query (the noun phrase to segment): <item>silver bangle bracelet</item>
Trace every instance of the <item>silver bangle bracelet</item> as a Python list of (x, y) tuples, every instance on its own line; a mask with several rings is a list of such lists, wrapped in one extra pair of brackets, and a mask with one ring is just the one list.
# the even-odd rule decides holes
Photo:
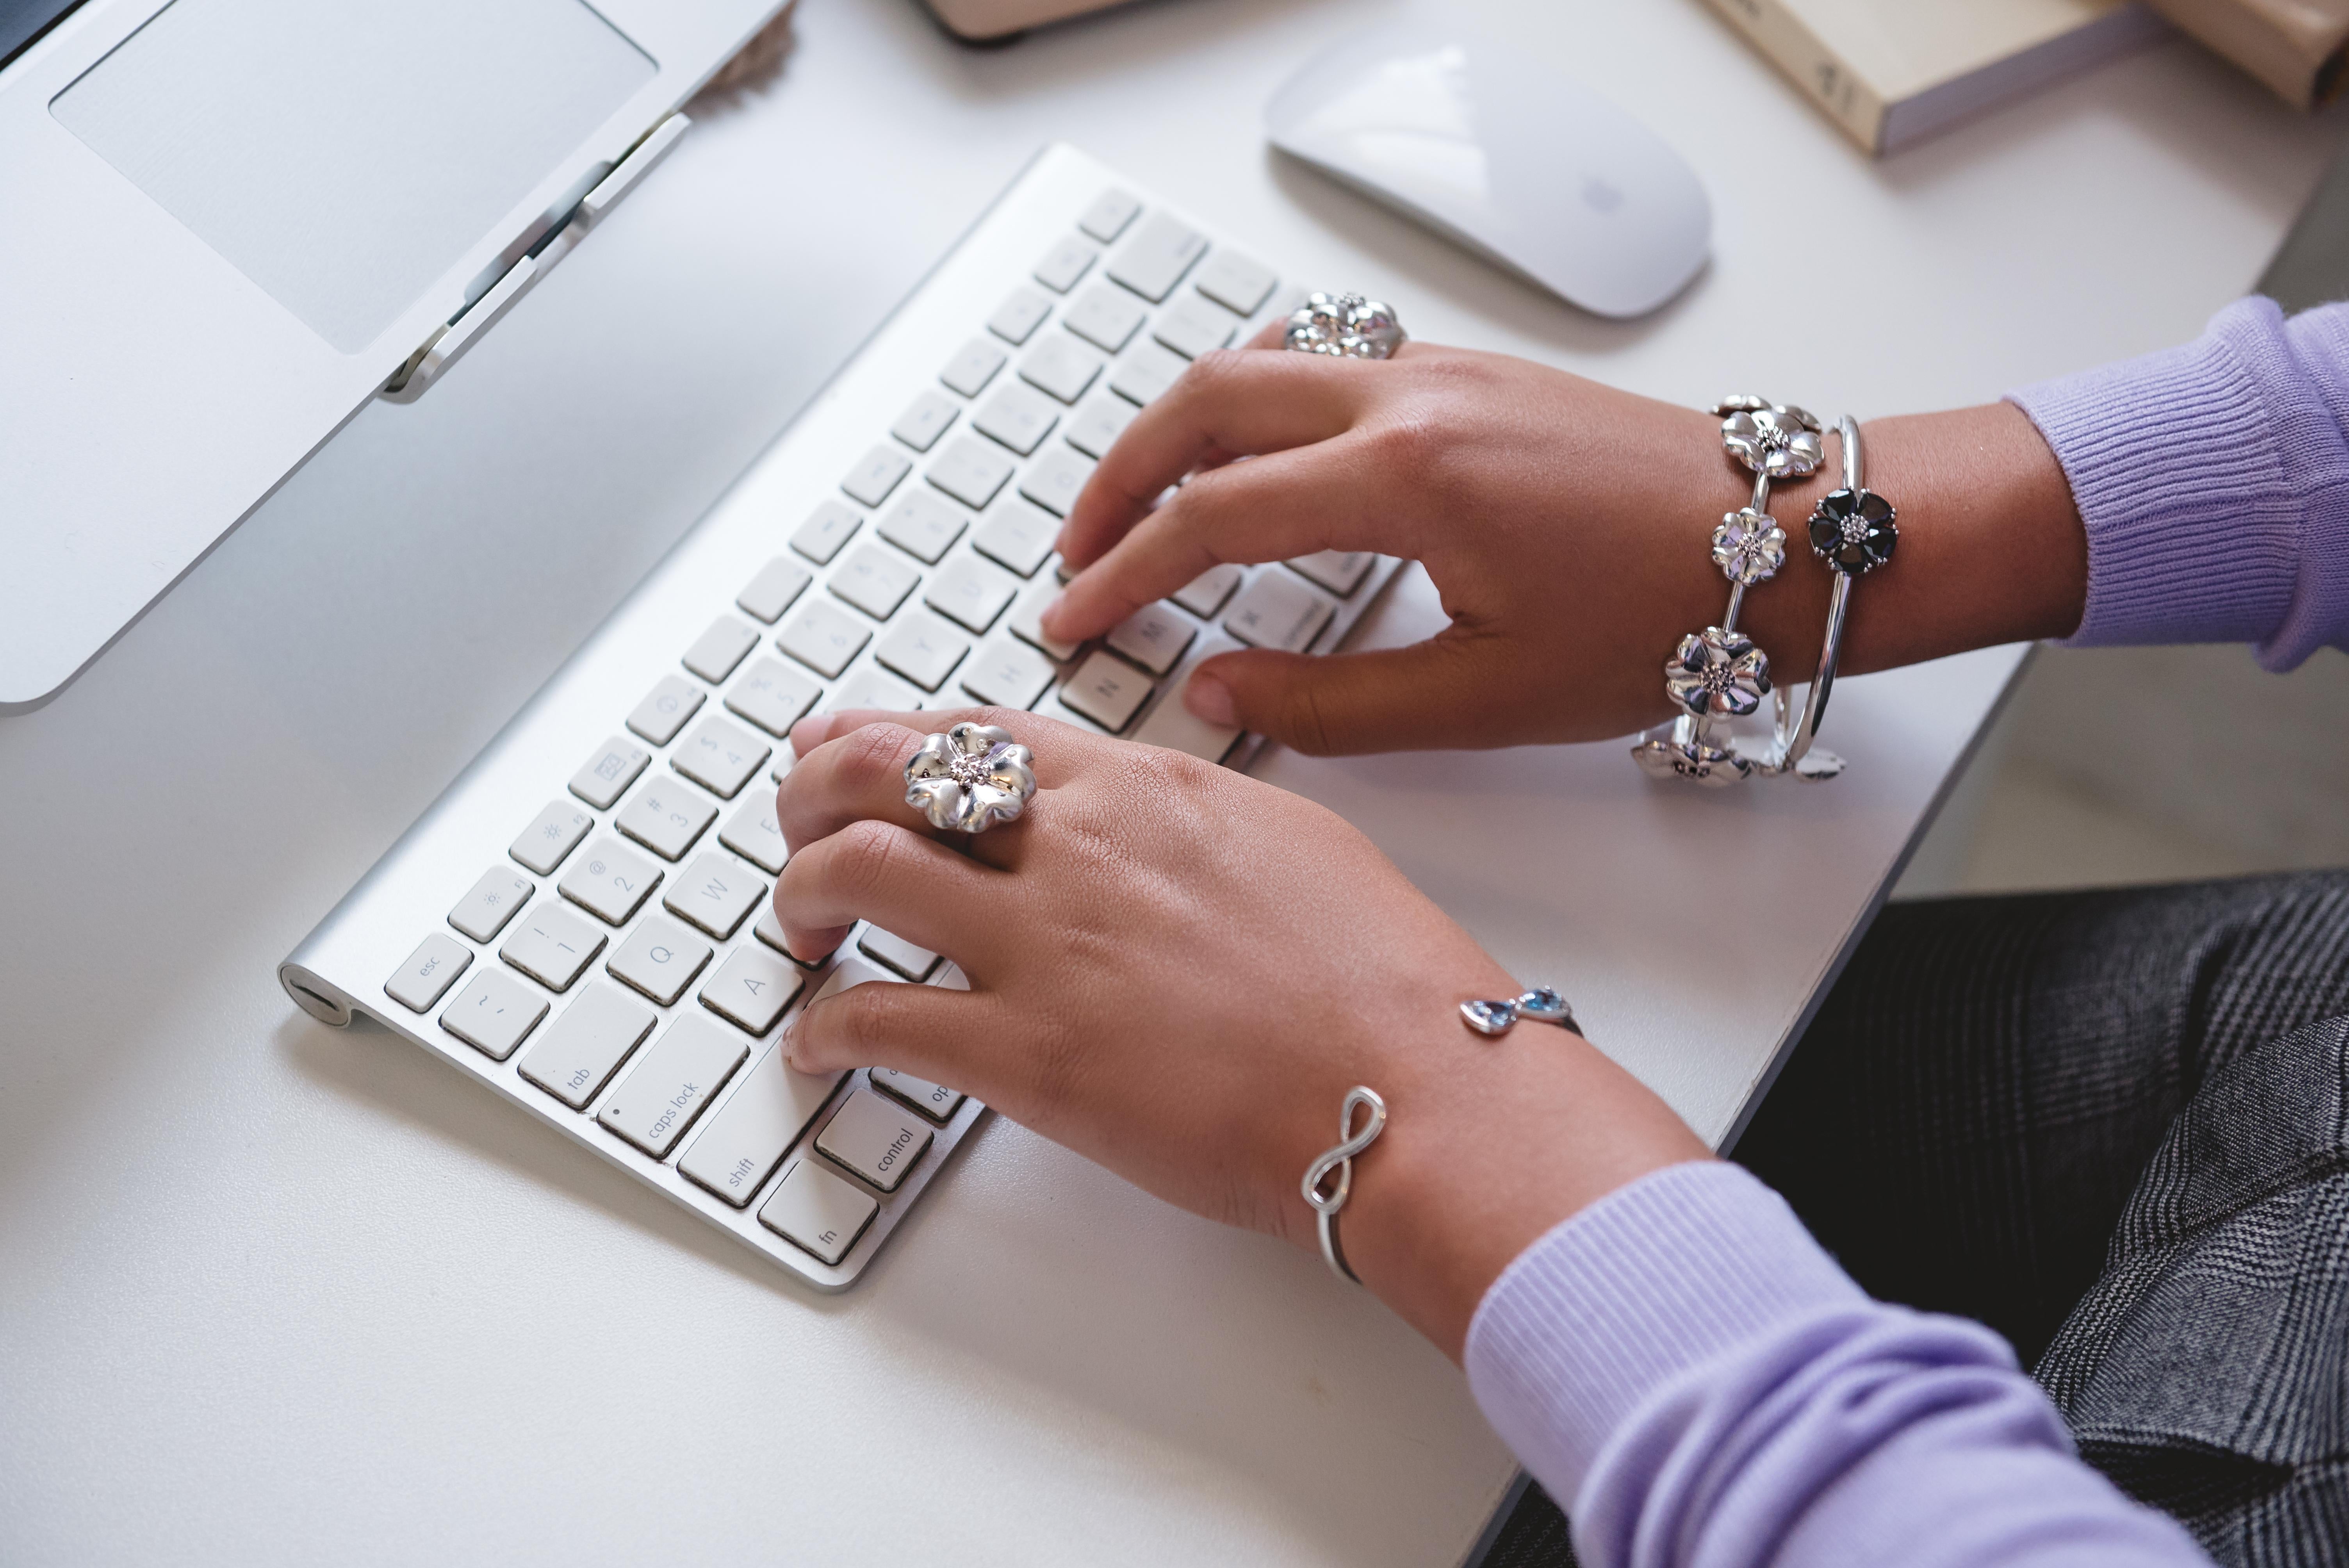
[[(1340, 1141), (1309, 1165), (1300, 1186), (1303, 1197), (1317, 1213), (1320, 1251), (1327, 1264), (1341, 1278), (1358, 1285), (1361, 1282), (1346, 1261), (1338, 1235), (1338, 1221), (1350, 1196), (1353, 1161), (1379, 1139), (1387, 1120), (1387, 1108), (1381, 1097), (1366, 1086), (1356, 1086), (1347, 1094), (1340, 1111)], [(1366, 1107), (1370, 1114), (1359, 1132), (1354, 1130), (1355, 1111)]]

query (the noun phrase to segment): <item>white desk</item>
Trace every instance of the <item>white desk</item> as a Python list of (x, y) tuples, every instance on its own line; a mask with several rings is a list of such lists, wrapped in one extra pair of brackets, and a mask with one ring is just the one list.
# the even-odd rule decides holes
[[(1643, 325), (1586, 320), (1260, 150), (1256, 107), (1315, 39), (1377, 8), (1300, 0), (1168, 0), (993, 54), (957, 51), (904, 0), (806, 0), (798, 51), (764, 97), (706, 121), (644, 191), (421, 404), (369, 409), (64, 698), (0, 731), (0, 1556), (15, 1562), (922, 1562), (1450, 1564), (1473, 1538), (1511, 1469), (1443, 1359), (1305, 1256), (1180, 1217), (999, 1120), (977, 1137), (863, 1286), (839, 1300), (812, 1297), (595, 1160), (377, 1030), (328, 1031), (287, 1004), (272, 967), (745, 463), (1042, 139), (1071, 139), (1307, 276), (1394, 299), (1422, 336), (1511, 348), (1691, 403), (1749, 384), (1830, 410), (1931, 406), (2185, 336), (2258, 272), (2332, 140), (2182, 49), (2157, 51), (1878, 168), (1863, 162), (1691, 0), (1523, 8), (1530, 45), (1624, 93), (1696, 161), (1716, 199), (1719, 261), (1689, 298)], [(1828, 736), (1856, 764), (1840, 784), (1685, 799), (1646, 789), (1618, 747), (1488, 758), (1426, 830), (1402, 823), (1450, 763), (1431, 758), (1267, 767), (1353, 814), (1521, 973), (1569, 985), (1596, 1033), (1718, 1138), (1891, 864), (2014, 655), (1847, 686)], [(1752, 939), (1691, 964), (1688, 911), (1714, 888), (1752, 910)], [(1387, 636), (1425, 621), (1425, 595), (1405, 589), (1381, 620)]]

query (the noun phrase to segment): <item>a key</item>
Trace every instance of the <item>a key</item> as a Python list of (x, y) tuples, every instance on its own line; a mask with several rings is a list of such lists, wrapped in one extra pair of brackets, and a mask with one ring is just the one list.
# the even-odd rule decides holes
[(927, 473), (928, 482), (975, 510), (984, 510), (1009, 478), (1014, 467), (1012, 460), (999, 449), (991, 449), (972, 438), (964, 438), (950, 445), (932, 464)]
[(904, 618), (884, 636), (874, 654), (877, 661), (919, 686), (926, 692), (935, 693), (970, 650), (971, 641), (938, 616), (918, 611)]
[(1212, 618), (1245, 577), (1244, 568), (1235, 563), (1223, 563), (1212, 568), (1171, 596), (1174, 603), (1203, 618)]
[(672, 882), (664, 900), (664, 907), (719, 941), (730, 939), (742, 921), (767, 893), (767, 884), (725, 855), (703, 852), (689, 868)]
[(940, 955), (881, 929), (868, 924), (858, 945), (864, 954), (915, 982), (926, 980), (940, 963)]
[(518, 1062), (517, 1072), (574, 1110), (583, 1109), (653, 1028), (658, 1015), (610, 985), (596, 983), (587, 986)]
[(1103, 243), (1113, 242), (1141, 210), (1141, 202), (1126, 191), (1112, 188), (1102, 192), (1079, 218), (1079, 227), (1084, 233)]
[(811, 574), (785, 557), (777, 557), (761, 569), (737, 596), (737, 606), (764, 624), (772, 625), (807, 587)]
[(1103, 363), (1102, 357), (1068, 334), (1047, 335), (1023, 359), (1019, 367), (1019, 377), (1067, 405), (1074, 405), (1099, 377)]
[(1150, 695), (1154, 684), (1142, 674), (1111, 654), (1097, 650), (1061, 687), (1059, 694), (1060, 702), (1113, 734), (1123, 730)]
[(1065, 436), (1071, 445), (1096, 459), (1104, 457), (1138, 412), (1137, 407), (1122, 397), (1107, 391), (1092, 396), (1071, 418)]
[(910, 469), (912, 460), (895, 448), (876, 445), (842, 481), (842, 488), (853, 498), (870, 507), (879, 506)]
[(1080, 645), (1050, 639), (1042, 631), (1038, 618), (1042, 609), (1059, 598), (1061, 584), (1049, 576), (1033, 584), (1015, 606), (1008, 626), (1012, 633), (1061, 662), (1073, 657)]
[(871, 1083), (940, 1126), (947, 1124), (967, 1098), (961, 1093), (894, 1068), (874, 1068), (868, 1073)]
[(573, 793), (597, 810), (607, 810), (644, 769), (649, 760), (650, 753), (616, 736), (586, 761), (572, 778), (568, 786)]
[(998, 389), (974, 418), (973, 428), (1022, 457), (1030, 455), (1059, 421), (1059, 408), (1051, 400), (1022, 383), (1011, 382)]
[(494, 867), (484, 873), (448, 915), (449, 923), (463, 934), (483, 944), (492, 942), (535, 892), (535, 884), (506, 869)]
[(711, 959), (714, 951), (709, 944), (674, 922), (655, 915), (646, 920), (615, 953), (605, 966), (613, 975), (663, 1006), (672, 1006)]
[(1170, 216), (1161, 213), (1148, 218), (1112, 259), (1107, 275), (1154, 304), (1163, 302), (1208, 249), (1205, 238)]
[(1200, 293), (1243, 316), (1253, 315), (1269, 295), (1278, 282), (1276, 273), (1257, 262), (1228, 249), (1218, 251), (1200, 269), (1195, 284)]
[(1019, 494), (1047, 511), (1065, 518), (1095, 467), (1094, 461), (1064, 443), (1050, 447), (1030, 464), (1019, 480)]
[(924, 388), (913, 400), (891, 427), (892, 435), (917, 452), (926, 452), (959, 414), (959, 405), (933, 389)]
[(830, 1266), (839, 1264), (870, 1223), (878, 1208), (877, 1201), (805, 1157), (788, 1169), (772, 1196), (759, 1209), (760, 1222)]
[(1154, 339), (1187, 359), (1195, 359), (1202, 354), (1226, 346), (1235, 335), (1240, 321), (1224, 307), (1197, 294), (1190, 294), (1160, 313), (1153, 330)]
[(574, 862), (557, 885), (562, 895), (615, 926), (625, 924), (660, 882), (664, 873), (656, 866), (607, 836), (590, 847), (584, 857)]
[(772, 658), (762, 658), (753, 664), (725, 697), (726, 708), (779, 738), (787, 738), (792, 725), (811, 709), (823, 690), (817, 683)]
[(818, 1151), (884, 1192), (895, 1191), (926, 1151), (935, 1137), (929, 1126), (894, 1100), (867, 1089), (853, 1092), (814, 1140)]
[(827, 564), (859, 527), (863, 515), (836, 500), (827, 500), (819, 504), (788, 542), (794, 551), (819, 565)]
[(1024, 286), (1013, 290), (998, 307), (987, 323), (988, 330), (1014, 346), (1024, 344), (1049, 315), (1051, 307), (1050, 299), (1034, 290)]
[(1032, 577), (1052, 549), (1061, 526), (1059, 519), (1025, 501), (1014, 500), (988, 514), (973, 535), (974, 548), (1024, 577)]
[(1003, 349), (982, 339), (973, 339), (957, 354), (941, 373), (941, 379), (947, 387), (967, 397), (975, 397), (1000, 369), (1008, 357)]
[(688, 1148), (678, 1162), (679, 1171), (736, 1207), (746, 1207), (825, 1103), (842, 1073), (805, 1074), (792, 1068), (780, 1047), (768, 1052)]
[[(1241, 733), (1238, 728), (1212, 725), (1192, 714), (1183, 704), (1183, 690), (1190, 678), (1186, 673), (1174, 690), (1155, 707), (1133, 737), (1136, 742), (1176, 750), (1212, 762), (1221, 762)], [(1227, 636), (1211, 635), (1202, 645), (1192, 667), (1216, 655), (1237, 649), (1243, 645)]]
[(1136, 345), (1119, 363), (1109, 384), (1111, 391), (1137, 405), (1146, 405), (1166, 391), (1187, 367), (1189, 362), (1152, 340)]
[(968, 528), (969, 520), (962, 511), (926, 489), (910, 489), (881, 518), (875, 528), (881, 536), (927, 564), (935, 564)]
[(876, 668), (869, 666), (835, 686), (826, 712), (876, 710), (887, 712), (912, 712), (925, 707), (921, 692)]
[(771, 874), (780, 874), (788, 858), (787, 847), (779, 823), (773, 789), (762, 788), (749, 792), (720, 831), (719, 843)]
[(1057, 670), (1041, 653), (1017, 639), (1000, 635), (988, 641), (963, 668), (961, 676), (962, 687), (981, 703), (1013, 708), (1030, 708), (1049, 686)]
[(656, 1159), (665, 1159), (682, 1135), (750, 1055), (748, 1042), (713, 1020), (688, 1016), (677, 1018), (629, 1067), (595, 1120)]
[(1128, 293), (1107, 284), (1096, 284), (1071, 304), (1063, 318), (1063, 325), (1072, 332), (1112, 356), (1123, 350), (1148, 316), (1145, 308)]
[(1098, 254), (1095, 249), (1071, 236), (1056, 243), (1037, 264), (1033, 273), (1035, 279), (1057, 294), (1067, 294), (1092, 266)]
[(985, 634), (1008, 605), (1019, 587), (1019, 580), (972, 554), (961, 554), (931, 579), (924, 603), (975, 633)]
[(549, 1010), (546, 1000), (504, 969), (492, 968), (482, 971), (441, 1016), (442, 1027), (495, 1060), (505, 1061)]
[(564, 801), (552, 801), (509, 848), (510, 857), (540, 875), (551, 874), (594, 825), (594, 818)]
[(698, 841), (716, 817), (718, 806), (681, 779), (657, 775), (639, 789), (614, 819), (614, 826), (625, 835), (667, 861), (676, 861)]
[(1196, 629), (1193, 623), (1164, 603), (1154, 603), (1140, 608), (1112, 630), (1105, 639), (1107, 645), (1157, 676), (1164, 676), (1174, 667), (1194, 638)]
[(1223, 619), (1225, 630), (1254, 645), (1290, 652), (1304, 652), (1330, 620), (1335, 606), (1293, 575), (1275, 569), (1262, 572), (1240, 593)]
[(765, 1036), (805, 984), (803, 976), (792, 961), (757, 944), (747, 944), (736, 949), (699, 993), (703, 1005), (756, 1036)]
[(887, 620), (919, 583), (921, 575), (913, 564), (869, 542), (854, 551), (833, 574), (830, 585), (833, 593), (878, 620)]
[(626, 722), (629, 729), (654, 746), (665, 746), (701, 707), (706, 695), (700, 686), (678, 676), (666, 675), (630, 713)]
[(714, 717), (703, 719), (672, 754), (672, 766), (686, 777), (698, 782), (724, 799), (731, 799), (771, 754), (771, 748), (733, 724)]
[(533, 910), (511, 931), (500, 951), (502, 959), (559, 994), (566, 991), (578, 975), (603, 950), (607, 938), (573, 912), (547, 901)]
[(688, 650), (681, 660), (689, 671), (713, 684), (722, 683), (760, 639), (757, 630), (732, 617), (719, 617)]
[(471, 950), (444, 933), (435, 932), (426, 936), (385, 984), (386, 994), (413, 1012), (422, 1013), (429, 1009), (472, 962), (473, 954)]
[(872, 634), (869, 625), (831, 603), (817, 598), (807, 603), (790, 619), (777, 642), (782, 651), (827, 678), (836, 678), (863, 648)]
[(1341, 597), (1350, 596), (1371, 571), (1377, 558), (1374, 552), (1324, 551), (1309, 555), (1292, 559), (1285, 563), (1309, 579)]

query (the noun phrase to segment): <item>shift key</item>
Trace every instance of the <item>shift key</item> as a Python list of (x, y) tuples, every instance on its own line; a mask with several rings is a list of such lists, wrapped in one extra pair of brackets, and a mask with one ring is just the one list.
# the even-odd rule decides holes
[(749, 1053), (749, 1045), (740, 1034), (718, 1022), (688, 1016), (678, 1019), (641, 1057), (613, 1090), (597, 1121), (657, 1159), (665, 1159), (677, 1141), (739, 1068)]
[(767, 1054), (685, 1153), (678, 1165), (679, 1171), (738, 1208), (747, 1205), (826, 1101), (842, 1073), (807, 1074), (791, 1068), (780, 1046)]

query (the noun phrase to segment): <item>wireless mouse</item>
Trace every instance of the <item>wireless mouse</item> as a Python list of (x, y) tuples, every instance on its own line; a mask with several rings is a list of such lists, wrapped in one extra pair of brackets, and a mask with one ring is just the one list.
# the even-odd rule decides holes
[(1609, 317), (1635, 317), (1663, 305), (1692, 279), (1708, 257), (1711, 205), (1692, 170), (1655, 134), (1599, 95), (1524, 58), (1490, 36), (1408, 24), (1368, 30), (1313, 58), (1281, 87), (1266, 108), (1267, 131), (1272, 144), (1414, 218), (1588, 311)]

